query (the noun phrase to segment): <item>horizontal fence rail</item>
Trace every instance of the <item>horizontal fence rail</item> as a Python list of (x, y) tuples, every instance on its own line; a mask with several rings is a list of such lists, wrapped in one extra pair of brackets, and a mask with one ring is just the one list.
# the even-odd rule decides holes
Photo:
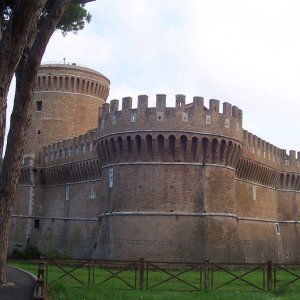
[(157, 262), (144, 260), (143, 258), (134, 261), (79, 259), (64, 259), (42, 258), (39, 263), (38, 274), (35, 291), (35, 299), (44, 299), (43, 296), (45, 286), (50, 286), (58, 282), (65, 282), (68, 286), (109, 289), (138, 290), (175, 291), (184, 291), (197, 292), (221, 289), (228, 291), (234, 290), (247, 291), (277, 291), (284, 288), (288, 288), (292, 286), (300, 290), (300, 264), (280, 264), (269, 261), (265, 263), (215, 263), (208, 260), (199, 263), (189, 262)]

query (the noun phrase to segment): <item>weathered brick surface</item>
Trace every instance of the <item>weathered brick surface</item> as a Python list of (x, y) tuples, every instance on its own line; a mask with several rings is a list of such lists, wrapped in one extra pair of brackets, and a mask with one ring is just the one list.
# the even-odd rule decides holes
[[(15, 204), (11, 230), (12, 246), (22, 233), (24, 243), (29, 236), (42, 249), (70, 250), (74, 256), (102, 258), (135, 259), (142, 257), (155, 260), (202, 260), (207, 258), (214, 261), (265, 261), (269, 259), (280, 261), (296, 261), (300, 256), (296, 245), (299, 241), (300, 211), (300, 155), (293, 151), (289, 153), (259, 138), (243, 129), (241, 109), (224, 102), (222, 110), (218, 100), (209, 100), (209, 107), (205, 107), (203, 97), (194, 97), (192, 103), (186, 104), (184, 95), (176, 95), (175, 107), (166, 107), (166, 95), (157, 95), (155, 107), (148, 107), (148, 97), (144, 95), (138, 96), (138, 107), (133, 109), (131, 97), (123, 98), (121, 106), (116, 99), (104, 104), (108, 94), (109, 80), (100, 73), (76, 66), (50, 65), (41, 68), (38, 76), (32, 125), (29, 131), (26, 153)], [(36, 111), (37, 101), (43, 101), (42, 111)], [(35, 219), (40, 219), (39, 228), (34, 228)], [(29, 217), (21, 219), (20, 214)], [(101, 115), (98, 119), (98, 107)]]
[[(87, 130), (96, 128), (97, 124), (98, 109), (106, 101), (109, 90), (109, 81), (104, 75), (92, 70), (74, 65), (54, 64), (41, 66), (38, 74), (35, 94), (32, 106), (32, 123), (27, 133), (27, 140), (25, 153), (35, 153), (41, 150), (43, 146), (78, 136), (86, 132)], [(40, 102), (41, 107), (38, 106)]]

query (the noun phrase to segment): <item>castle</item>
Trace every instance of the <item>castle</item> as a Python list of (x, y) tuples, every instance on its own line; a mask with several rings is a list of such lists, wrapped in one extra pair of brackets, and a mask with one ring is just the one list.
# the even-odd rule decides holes
[(29, 241), (45, 252), (54, 250), (71, 256), (116, 259), (135, 259), (141, 257), (154, 260), (197, 261), (208, 258), (214, 261), (265, 261), (269, 259), (288, 262), (300, 260), (297, 244), (300, 240), (300, 152), (290, 151), (288, 156), (285, 150), (280, 149), (243, 129), (242, 110), (228, 103), (223, 103), (222, 112), (218, 100), (210, 99), (208, 108), (204, 106), (204, 98), (194, 97), (192, 103), (186, 104), (185, 95), (177, 95), (175, 107), (166, 107), (166, 96), (161, 94), (156, 96), (156, 107), (148, 107), (148, 95), (138, 96), (137, 108), (132, 108), (132, 97), (122, 98), (121, 109), (118, 99), (106, 103), (109, 92), (109, 80), (103, 75), (93, 70), (72, 64), (49, 64), (41, 66), (37, 77), (36, 90), (32, 108), (33, 114), (31, 126), (28, 131), (23, 165), (12, 217), (10, 237), (10, 249), (21, 248)]

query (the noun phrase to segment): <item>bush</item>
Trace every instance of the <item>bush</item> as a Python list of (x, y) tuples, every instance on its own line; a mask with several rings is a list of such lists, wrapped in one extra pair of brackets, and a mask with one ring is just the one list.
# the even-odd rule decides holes
[(40, 258), (40, 257), (42, 254), (37, 247), (30, 244), (30, 242), (29, 241), (26, 245), (25, 249), (19, 249), (17, 248), (12, 251), (9, 255), (9, 258), (16, 259), (25, 259)]

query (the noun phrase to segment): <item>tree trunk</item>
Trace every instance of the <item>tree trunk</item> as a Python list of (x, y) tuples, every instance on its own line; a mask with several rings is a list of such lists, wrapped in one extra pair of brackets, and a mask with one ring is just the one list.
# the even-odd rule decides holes
[(6, 106), (7, 101), (5, 101), (5, 103), (3, 105), (2, 112), (2, 116), (0, 116), (0, 117), (2, 120), (2, 137), (0, 134), (0, 159), (1, 161), (3, 156), (4, 140), (6, 129), (6, 110), (7, 104)]
[(32, 47), (26, 48), (19, 65), (16, 74), (16, 92), (14, 102), (14, 106), (11, 118), (11, 123), (7, 141), (7, 146), (0, 176), (0, 243), (0, 285), (6, 281), (5, 272), (5, 265), (7, 252), (9, 229), (9, 221), (13, 203), (15, 197), (17, 185), (21, 170), (21, 161), (24, 151), (26, 130), (30, 124), (31, 112), (31, 106), (37, 72), (47, 45), (58, 23), (71, 0), (55, 0), (48, 15), (45, 19), (33, 41)]
[[(0, 116), (6, 114), (2, 111), (6, 108), (6, 101), (9, 87), (14, 73), (25, 48), (27, 44), (28, 38), (36, 24), (38, 17), (47, 0), (25, 0), (21, 1), (16, 1), (11, 18), (0, 39), (0, 112)], [(0, 140), (3, 145), (4, 140), (3, 127), (5, 126), (1, 117), (0, 120)]]

